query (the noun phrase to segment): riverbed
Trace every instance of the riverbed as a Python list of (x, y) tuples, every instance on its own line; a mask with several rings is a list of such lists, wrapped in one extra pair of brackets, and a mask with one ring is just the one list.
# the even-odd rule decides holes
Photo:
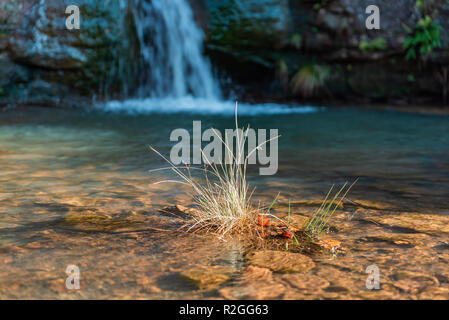
[[(243, 127), (279, 130), (279, 167), (276, 176), (258, 176), (258, 166), (249, 167), (249, 182), (256, 187), (253, 201), (268, 204), (280, 192), (281, 196), (273, 211), (281, 215), (286, 213), (286, 203), (292, 200), (294, 217), (301, 222), (316, 210), (316, 201), (323, 198), (332, 184), (341, 185), (346, 181), (359, 180), (348, 196), (348, 201), (331, 222), (331, 232), (324, 236), (341, 242), (342, 250), (337, 255), (310, 257), (314, 264), (305, 272), (282, 273), (263, 267), (252, 266), (241, 242), (235, 239), (219, 240), (212, 236), (176, 232), (179, 222), (175, 217), (159, 212), (164, 207), (177, 204), (188, 206), (193, 202), (188, 187), (170, 184), (153, 184), (161, 179), (174, 178), (169, 172), (149, 172), (153, 169), (164, 167), (166, 163), (149, 149), (150, 144), (167, 156), (174, 143), (169, 138), (172, 130), (180, 127), (191, 131), (193, 121), (201, 120), (204, 127), (212, 127), (222, 130), (235, 127), (233, 113), (204, 113), (193, 110), (173, 112), (151, 112), (91, 109), (73, 110), (34, 108), (3, 110), (0, 117), (0, 298), (25, 299), (47, 298), (128, 299), (208, 299), (251, 298), (255, 299), (398, 298), (449, 298), (449, 241), (449, 117), (387, 111), (321, 107), (308, 109), (304, 112), (242, 112), (238, 123)], [(375, 264), (380, 270), (381, 290), (367, 290), (365, 268)], [(65, 286), (67, 265), (77, 265), (80, 270), (80, 290), (68, 290)], [(192, 274), (204, 279), (218, 277), (223, 280), (199, 285)]]

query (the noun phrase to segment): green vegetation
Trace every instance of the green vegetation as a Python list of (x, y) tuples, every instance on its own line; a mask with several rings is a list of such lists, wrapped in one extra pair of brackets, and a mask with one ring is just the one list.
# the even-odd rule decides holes
[(379, 37), (370, 41), (361, 41), (359, 47), (362, 52), (375, 51), (381, 51), (386, 49), (387, 45), (385, 39)]
[(421, 0), (416, 0), (415, 5), (421, 12), (424, 8), (424, 2)]
[(304, 97), (309, 97), (315, 94), (318, 90), (324, 86), (330, 75), (330, 68), (326, 66), (313, 63), (302, 67), (291, 80), (291, 87), (294, 94), (300, 94)]
[(410, 60), (417, 59), (418, 55), (425, 55), (429, 54), (436, 48), (440, 48), (441, 46), (439, 30), (442, 27), (434, 23), (431, 17), (427, 15), (425, 18), (420, 19), (408, 37), (403, 44), (404, 51), (406, 49), (406, 54), (405, 59)]
[[(290, 201), (289, 200), (288, 207), (288, 216), (287, 225), (287, 229), (290, 229), (291, 205)], [(300, 244), (298, 239), (294, 233), (291, 233), (293, 240), (294, 238), (295, 243), (299, 248), (300, 246)], [(288, 243), (287, 241), (286, 243), (286, 250), (288, 251), (289, 248)]]
[[(158, 171), (166, 169), (173, 171), (180, 180), (165, 180), (154, 183), (178, 183), (189, 186), (193, 191), (195, 208), (190, 210), (180, 209), (191, 217), (182, 228), (188, 231), (202, 231), (214, 233), (221, 238), (228, 234), (242, 234), (253, 239), (257, 236), (261, 239), (266, 238), (287, 240), (281, 244), (289, 251), (289, 238), (298, 248), (302, 247), (304, 238), (315, 241), (324, 230), (335, 211), (340, 207), (343, 200), (355, 182), (347, 189), (347, 182), (335, 195), (332, 200), (328, 200), (333, 188), (333, 186), (317, 211), (301, 230), (297, 227), (291, 225), (291, 206), (289, 200), (288, 207), (288, 215), (286, 219), (282, 219), (271, 213), (271, 210), (279, 198), (279, 193), (268, 207), (253, 207), (250, 200), (254, 190), (249, 188), (246, 175), (248, 160), (252, 153), (268, 142), (279, 138), (279, 136), (264, 141), (252, 150), (249, 150), (243, 161), (239, 160), (243, 157), (247, 136), (243, 130), (236, 131), (236, 150), (230, 147), (229, 141), (223, 141), (220, 135), (216, 133), (217, 137), (228, 151), (233, 161), (229, 164), (222, 164), (209, 163), (207, 156), (203, 159), (208, 162), (204, 168), (175, 165), (158, 151), (152, 147), (149, 148), (167, 162), (170, 166), (152, 171)], [(191, 172), (195, 168), (204, 174), (202, 179), (193, 178)], [(238, 130), (237, 114), (237, 103), (236, 106), (235, 125)], [(344, 194), (334, 206), (335, 201), (345, 189)]]
[(301, 47), (302, 41), (302, 37), (299, 33), (295, 33), (291, 38), (290, 40), (290, 44), (295, 48), (299, 50)]
[(345, 189), (348, 184), (348, 182), (345, 183), (341, 189), (337, 192), (335, 194), (329, 202), (328, 200), (330, 196), (335, 185), (333, 185), (330, 189), (318, 210), (314, 214), (308, 221), (304, 227), (305, 231), (311, 235), (312, 237), (317, 238), (323, 233), (330, 219), (333, 215), (338, 207), (339, 207), (349, 191), (357, 181), (357, 179), (353, 184), (349, 186), (341, 197), (335, 205), (334, 204), (339, 196)]
[(313, 9), (318, 10), (320, 9), (327, 4), (328, 0), (317, 0), (317, 4), (316, 2), (313, 6)]

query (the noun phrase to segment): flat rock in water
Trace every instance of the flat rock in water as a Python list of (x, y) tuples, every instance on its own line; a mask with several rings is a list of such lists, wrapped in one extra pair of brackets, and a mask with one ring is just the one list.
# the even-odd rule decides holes
[(440, 284), (439, 280), (434, 276), (433, 275), (416, 272), (401, 271), (397, 271), (391, 276), (394, 280), (394, 282), (397, 282), (401, 280), (412, 280), (420, 282), (425, 282), (427, 286), (431, 286), (434, 285), (439, 286)]
[(1, 223), (0, 221), (0, 229), (6, 229), (15, 228), (19, 226), (18, 224), (8, 223)]
[(278, 272), (290, 273), (293, 272), (306, 272), (310, 270), (316, 266), (312, 259), (304, 255), (297, 253), (293, 253), (281, 251), (267, 250), (259, 251), (252, 254), (248, 257), (250, 264), (255, 266), (263, 268), (267, 268), (273, 271)]
[(449, 288), (439, 287), (428, 287), (424, 289), (423, 289), (419, 297), (420, 299), (433, 300), (447, 300), (449, 296)]
[(233, 269), (221, 266), (196, 266), (180, 272), (180, 277), (185, 280), (189, 282), (199, 289), (209, 289), (217, 286), (229, 280), (231, 276), (234, 271)]
[(133, 227), (137, 226), (142, 223), (141, 221), (128, 219), (113, 219), (109, 217), (102, 216), (96, 215), (66, 215), (59, 223), (60, 226), (69, 227), (75, 230), (89, 231), (94, 232), (104, 232), (119, 231), (132, 230)]
[(271, 270), (266, 268), (262, 268), (255, 266), (249, 265), (245, 270), (243, 274), (243, 280), (244, 282), (263, 281), (269, 282), (273, 281), (273, 277), (272, 272)]
[(361, 238), (360, 237), (360, 241), (371, 242), (383, 242), (395, 245), (402, 246), (408, 246), (412, 247), (422, 245), (422, 240), (427, 237), (429, 237), (428, 235), (422, 234), (384, 234), (386, 235), (372, 236), (368, 236)]
[(404, 292), (414, 294), (418, 292), (426, 286), (421, 282), (416, 281), (412, 280), (400, 280), (393, 283), (393, 286), (399, 289)]
[[(393, 210), (397, 209), (397, 208), (389, 204), (377, 201), (369, 200), (364, 200), (358, 199), (360, 200), (353, 200), (352, 203), (363, 208), (369, 209), (382, 210)], [(345, 205), (350, 205), (350, 203), (345, 201)]]
[(329, 286), (329, 282), (322, 278), (315, 275), (298, 273), (293, 273), (291, 274), (287, 274), (282, 276), (282, 280), (284, 281), (294, 288), (302, 290), (318, 290)]
[[(309, 219), (308, 217), (296, 214), (292, 214), (290, 217), (290, 225), (293, 226), (300, 228), (305, 225), (308, 221)], [(288, 222), (288, 216), (287, 216), (283, 218), (284, 220), (284, 221)]]
[(394, 227), (406, 228), (414, 230), (418, 232), (432, 234), (449, 233), (449, 216), (444, 215), (432, 214), (410, 213), (401, 214), (370, 217), (367, 221), (373, 221), (373, 222)]
[[(300, 200), (290, 201), (290, 205), (300, 206), (304, 206), (319, 207), (322, 205), (323, 201), (323, 199), (315, 199), (311, 200)], [(340, 208), (343, 208), (343, 203), (339, 203), (336, 200), (335, 203), (333, 203), (332, 207), (336, 206), (338, 204), (339, 209)], [(329, 205), (331, 202), (331, 200), (327, 200), (325, 205)], [(289, 203), (285, 204), (288, 205), (288, 204)]]
[(221, 288), (219, 291), (222, 297), (229, 300), (236, 299), (263, 300), (264, 299), (281, 299), (285, 293), (286, 287), (280, 283), (276, 283), (271, 281), (267, 282), (261, 281), (250, 283), (246, 283), (241, 286), (236, 286)]
[(164, 207), (160, 212), (173, 215), (182, 218), (189, 218), (195, 215), (198, 215), (198, 210), (194, 208), (190, 208), (177, 204), (179, 205)]

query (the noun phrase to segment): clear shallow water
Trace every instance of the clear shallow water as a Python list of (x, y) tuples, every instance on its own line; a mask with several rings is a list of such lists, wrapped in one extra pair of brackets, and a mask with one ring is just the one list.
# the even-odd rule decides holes
[[(286, 183), (285, 193), (292, 188), (301, 189), (301, 196), (310, 197), (324, 194), (330, 185), (348, 180), (360, 179), (352, 193), (364, 198), (396, 202), (402, 208), (429, 211), (449, 210), (449, 116), (428, 116), (387, 112), (362, 111), (351, 109), (331, 109), (305, 107), (287, 108), (277, 105), (268, 113), (261, 114), (262, 108), (271, 106), (257, 106), (250, 112), (251, 106), (242, 104), (239, 107), (239, 124), (242, 128), (249, 125), (253, 128), (279, 128), (279, 169), (277, 175), (261, 177), (253, 175), (254, 181), (262, 186), (273, 181)], [(29, 171), (62, 169), (75, 171), (89, 165), (98, 174), (111, 167), (122, 175), (135, 174), (151, 182), (152, 178), (147, 170), (158, 168), (165, 165), (164, 161), (148, 149), (150, 144), (167, 156), (174, 143), (168, 141), (172, 130), (182, 127), (192, 132), (192, 120), (202, 120), (202, 130), (212, 127), (222, 130), (234, 127), (234, 103), (221, 104), (219, 114), (200, 114), (204, 109), (201, 104), (195, 112), (179, 112), (165, 113), (166, 107), (159, 108), (162, 113), (139, 112), (137, 108), (130, 114), (126, 112), (72, 111), (42, 109), (36, 110), (12, 110), (2, 114), (0, 131), (1, 145), (5, 160), (17, 159), (17, 163), (29, 165)], [(258, 173), (253, 165), (254, 173)]]
[[(152, 185), (166, 175), (147, 172), (165, 165), (164, 161), (150, 151), (148, 145), (154, 146), (164, 154), (168, 154), (172, 144), (169, 140), (170, 132), (176, 128), (192, 129), (192, 120), (202, 120), (203, 128), (214, 127), (221, 130), (234, 127), (233, 112), (221, 112), (214, 114), (182, 113), (135, 113), (40, 109), (7, 110), (0, 115), (0, 252), (0, 297), (11, 298), (67, 297), (80, 298), (136, 298), (182, 298), (221, 297), (214, 291), (198, 291), (178, 279), (176, 273), (192, 264), (229, 266), (238, 272), (245, 265), (238, 242), (224, 244), (209, 238), (205, 247), (204, 239), (191, 235), (169, 235), (163, 232), (138, 231), (150, 227), (170, 228), (172, 223), (168, 217), (160, 216), (156, 210), (173, 203), (190, 204), (187, 190), (176, 185)], [(282, 198), (296, 200), (322, 198), (333, 183), (342, 183), (346, 180), (360, 179), (349, 198), (382, 201), (398, 211), (449, 214), (449, 117), (326, 108), (310, 109), (306, 112), (278, 113), (243, 112), (239, 120), (242, 127), (249, 124), (254, 128), (277, 128), (282, 136), (279, 141), (279, 170), (277, 176), (259, 177), (255, 168), (251, 168), (251, 183), (257, 187), (255, 199), (267, 202), (280, 191)], [(141, 227), (125, 226), (123, 233), (89, 232), (61, 224), (62, 217), (75, 214), (86, 214), (122, 219), (136, 219), (143, 223)], [(65, 267), (70, 264), (81, 265), (84, 289), (72, 294), (64, 288)], [(391, 269), (393, 265), (384, 259), (396, 253), (389, 248), (370, 248), (370, 254), (335, 261), (364, 267), (360, 259), (379, 258)], [(372, 229), (361, 223), (356, 234), (350, 231), (340, 236), (349, 243), (358, 243), (355, 237)], [(346, 282), (350, 284), (360, 278), (362, 289), (364, 281), (363, 272), (349, 273)], [(317, 268), (314, 275), (332, 274), (334, 270), (327, 264)], [(415, 261), (416, 253), (404, 250), (401, 263)], [(325, 290), (310, 297), (325, 297), (331, 294)], [(429, 266), (414, 265), (421, 272), (429, 272)], [(330, 292), (336, 297), (346, 297), (349, 293)], [(290, 291), (290, 296), (301, 297), (301, 291)], [(436, 238), (429, 242), (433, 246), (444, 240)]]

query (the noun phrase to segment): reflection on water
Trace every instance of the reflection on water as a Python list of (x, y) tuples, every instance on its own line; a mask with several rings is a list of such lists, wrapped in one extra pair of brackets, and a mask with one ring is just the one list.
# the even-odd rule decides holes
[[(192, 120), (202, 120), (203, 128), (214, 127), (221, 130), (234, 127), (232, 115), (163, 114), (129, 115), (99, 112), (29, 109), (2, 112), (0, 118), (0, 298), (251, 298), (336, 298), (353, 297), (370, 298), (448, 295), (449, 275), (445, 266), (449, 261), (447, 231), (419, 225), (408, 226), (399, 220), (383, 221), (383, 217), (406, 212), (437, 213), (444, 219), (449, 211), (449, 118), (384, 112), (365, 112), (348, 109), (328, 109), (313, 113), (280, 115), (247, 115), (240, 118), (241, 127), (249, 123), (254, 128), (278, 128), (281, 136), (279, 143), (279, 171), (275, 177), (258, 177), (256, 168), (252, 168), (251, 182), (257, 186), (256, 199), (267, 202), (280, 191), (283, 199), (301, 200), (321, 198), (332, 184), (360, 178), (349, 199), (377, 202), (375, 206), (368, 205), (351, 209), (352, 221), (341, 211), (335, 222), (338, 232), (333, 235), (347, 247), (346, 254), (333, 259), (315, 260), (317, 266), (306, 275), (273, 274), (274, 283), (242, 285), (239, 280), (246, 265), (243, 251), (238, 242), (223, 242), (209, 238), (171, 232), (180, 224), (175, 218), (159, 214), (157, 210), (170, 203), (189, 204), (188, 190), (177, 185), (152, 185), (162, 176), (161, 172), (149, 174), (148, 170), (165, 166), (164, 162), (147, 148), (151, 144), (166, 155), (170, 149), (169, 133), (176, 128), (192, 129)], [(235, 273), (217, 289), (198, 290), (178, 274), (195, 265), (228, 267)], [(383, 291), (373, 293), (366, 290), (364, 268), (373, 263), (378, 265), (387, 280)], [(76, 215), (99, 216), (106, 221), (121, 221), (95, 230), (65, 223), (64, 218)], [(81, 290), (72, 293), (65, 288), (65, 267), (72, 263), (81, 268)], [(311, 214), (313, 208), (297, 205), (296, 213)], [(309, 288), (300, 287), (299, 283), (311, 283)]]

